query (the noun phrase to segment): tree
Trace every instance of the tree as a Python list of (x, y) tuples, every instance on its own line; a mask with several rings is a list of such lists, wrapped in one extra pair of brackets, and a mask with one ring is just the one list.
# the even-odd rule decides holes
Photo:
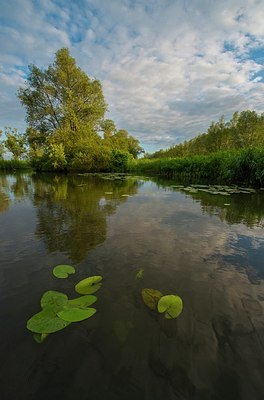
[(23, 157), (26, 152), (26, 146), (25, 148), (26, 143), (26, 139), (24, 135), (18, 133), (18, 131), (16, 128), (6, 127), (5, 129), (5, 133), (6, 139), (4, 142), (4, 144), (6, 148), (13, 156), (15, 160), (21, 159)]
[[(0, 160), (4, 159), (3, 158), (4, 151), (4, 147), (3, 143), (0, 142)], [(0, 130), (0, 139), (3, 132)]]
[(90, 79), (76, 64), (75, 59), (71, 57), (68, 49), (62, 48), (56, 54), (54, 63), (50, 65), (46, 70), (42, 70), (33, 64), (29, 66), (29, 74), (26, 86), (18, 89), (18, 96), (25, 108), (27, 113), (27, 121), (30, 127), (47, 137), (51, 135), (55, 131), (59, 129), (68, 129), (74, 132), (81, 126), (86, 125), (93, 129), (97, 129), (99, 122), (103, 117), (107, 107), (104, 98), (101, 85), (99, 81)]
[[(98, 80), (89, 78), (76, 64), (75, 60), (70, 54), (68, 49), (63, 48), (56, 53), (54, 62), (44, 71), (34, 65), (29, 66), (29, 76), (25, 87), (19, 89), (18, 96), (22, 104), (26, 109), (26, 116), (28, 127), (25, 134), (29, 148), (30, 159), (37, 169), (71, 169), (100, 170), (109, 168), (105, 164), (111, 165), (111, 155), (113, 149), (124, 150), (136, 156), (142, 150), (137, 140), (129, 136), (126, 131), (125, 140), (117, 140), (120, 131), (117, 131), (114, 122), (108, 119), (104, 120), (104, 115), (107, 109), (102, 90), (101, 84)], [(104, 133), (104, 139), (99, 135), (100, 131)]]

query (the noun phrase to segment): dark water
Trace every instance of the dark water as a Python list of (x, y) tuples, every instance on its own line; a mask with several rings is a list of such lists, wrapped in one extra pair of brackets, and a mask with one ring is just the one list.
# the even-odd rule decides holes
[[(173, 182), (155, 182), (149, 179), (131, 178), (113, 181), (89, 176), (19, 175), (1, 175), (0, 176), (0, 299), (1, 329), (0, 400), (60, 399), (79, 400), (144, 400), (198, 399), (203, 400), (260, 400), (264, 398), (264, 229), (264, 191), (253, 194), (235, 194), (228, 197), (206, 193), (188, 194), (169, 187)], [(37, 344), (25, 327), (28, 319), (40, 310), (39, 301), (43, 293), (49, 289), (61, 291), (74, 298), (74, 286), (78, 281), (90, 275), (103, 275), (103, 287), (99, 290), (96, 316), (83, 322), (72, 324), (64, 330), (50, 335), (43, 344)], [(177, 320), (166, 320), (148, 309), (141, 299), (141, 288), (155, 288), (166, 294), (179, 294), (184, 301), (184, 311)], [(53, 266), (68, 262), (76, 267), (76, 274), (67, 279), (56, 279), (52, 274)], [(145, 271), (142, 279), (134, 278), (141, 267)]]

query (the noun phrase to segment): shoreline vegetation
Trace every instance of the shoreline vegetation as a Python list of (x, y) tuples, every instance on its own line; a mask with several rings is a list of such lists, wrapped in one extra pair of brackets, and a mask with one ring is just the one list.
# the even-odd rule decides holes
[(210, 155), (197, 155), (186, 157), (145, 159), (133, 160), (129, 165), (129, 172), (146, 174), (151, 175), (157, 175), (171, 179), (186, 180), (191, 181), (222, 184), (239, 184), (245, 186), (255, 187), (259, 188), (264, 186), (264, 148), (248, 148), (235, 151), (225, 151), (214, 153)]
[[(234, 113), (230, 121), (225, 121), (223, 116), (217, 122), (212, 122), (207, 131), (183, 143), (172, 146), (166, 150), (162, 149), (152, 154), (144, 154), (143, 158), (138, 159), (139, 154), (145, 153), (138, 140), (132, 136), (124, 129), (117, 129), (114, 121), (105, 118), (105, 114), (108, 109), (100, 81), (91, 78), (77, 66), (75, 60), (70, 54), (68, 48), (62, 48), (56, 52), (54, 62), (45, 70), (39, 68), (35, 65), (29, 65), (29, 73), (24, 86), (18, 89), (18, 96), (26, 111), (27, 129), (22, 135), (15, 128), (6, 127), (4, 132), (0, 131), (0, 170), (32, 169), (40, 172), (131, 173), (157, 175), (168, 178), (201, 181), (209, 183), (230, 184), (258, 187), (264, 187), (264, 113), (258, 115), (256, 111), (248, 110)], [(6, 151), (13, 156), (13, 160), (5, 160), (4, 155)]]

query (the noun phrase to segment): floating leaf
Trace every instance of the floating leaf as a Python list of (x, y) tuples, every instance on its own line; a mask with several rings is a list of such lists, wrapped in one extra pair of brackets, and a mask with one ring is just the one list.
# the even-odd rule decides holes
[(91, 317), (92, 316), (96, 313), (96, 309), (92, 308), (88, 308), (84, 309), (80, 308), (69, 307), (57, 313), (58, 317), (67, 322), (76, 322), (84, 320)]
[(106, 195), (112, 195), (114, 193), (112, 192), (105, 192)]
[(76, 292), (82, 294), (91, 294), (96, 292), (100, 288), (102, 284), (100, 283), (98, 283), (102, 280), (102, 276), (91, 276), (93, 277), (89, 277), (79, 282), (75, 287)]
[(71, 323), (64, 320), (63, 320), (56, 315), (52, 310), (48, 309), (40, 312), (36, 314), (28, 320), (27, 325), (27, 329), (35, 333), (42, 333), (40, 334), (47, 333), (53, 333), (63, 329)]
[(74, 274), (75, 272), (75, 268), (73, 266), (69, 265), (57, 265), (53, 270), (53, 275), (58, 278), (67, 278), (69, 274)]
[(224, 203), (224, 206), (230, 206), (230, 203)]
[(91, 305), (97, 301), (97, 297), (92, 295), (86, 295), (68, 301), (67, 306), (80, 308), (86, 308)]
[(136, 279), (141, 279), (143, 277), (144, 273), (144, 269), (142, 268), (140, 268), (136, 275)]
[(44, 342), (43, 341), (47, 338), (49, 334), (43, 333), (44, 334), (38, 333), (34, 333), (33, 336), (34, 340), (38, 343), (40, 344)]
[(122, 194), (121, 197), (130, 197), (130, 195), (126, 194)]
[(161, 314), (165, 312), (165, 318), (170, 319), (178, 317), (182, 311), (183, 307), (183, 303), (181, 298), (179, 296), (173, 295), (168, 295), (161, 297), (158, 303), (158, 310)]
[(68, 301), (68, 297), (63, 293), (62, 293), (55, 291), (48, 291), (43, 294), (43, 295), (41, 299), (41, 307), (45, 310), (50, 310), (56, 313), (61, 310), (66, 305)]
[(157, 305), (159, 301), (159, 299), (163, 296), (161, 292), (159, 291), (158, 290), (145, 288), (145, 289), (142, 290), (142, 297), (144, 302), (151, 310), (155, 310), (157, 309)]

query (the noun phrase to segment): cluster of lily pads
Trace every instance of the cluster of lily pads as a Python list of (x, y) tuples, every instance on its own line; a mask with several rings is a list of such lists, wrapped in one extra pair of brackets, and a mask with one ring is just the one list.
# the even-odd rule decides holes
[[(91, 317), (96, 313), (96, 309), (89, 307), (97, 301), (97, 297), (92, 294), (100, 289), (102, 277), (100, 276), (93, 276), (84, 279), (75, 285), (75, 291), (83, 296), (72, 299), (68, 299), (66, 294), (56, 291), (48, 291), (44, 293), (40, 301), (40, 303), (42, 310), (31, 317), (27, 322), (27, 329), (33, 332), (33, 337), (38, 343), (42, 343), (50, 333), (54, 333), (63, 329), (72, 323), (82, 321)], [(75, 273), (74, 267), (67, 265), (58, 265), (53, 270), (53, 274), (58, 278), (67, 278), (69, 274)]]
[(183, 309), (183, 301), (179, 296), (175, 295), (164, 295), (159, 291), (155, 289), (146, 288), (141, 291), (144, 303), (153, 311), (157, 311), (165, 316), (166, 319), (173, 319), (178, 317), (181, 313)]
[(193, 184), (189, 186), (177, 185), (172, 185), (171, 187), (185, 191), (189, 193), (193, 193), (204, 192), (214, 195), (221, 195), (228, 196), (232, 194), (252, 194), (256, 192), (256, 190), (252, 188), (246, 188), (237, 186), (215, 185), (214, 185)]

